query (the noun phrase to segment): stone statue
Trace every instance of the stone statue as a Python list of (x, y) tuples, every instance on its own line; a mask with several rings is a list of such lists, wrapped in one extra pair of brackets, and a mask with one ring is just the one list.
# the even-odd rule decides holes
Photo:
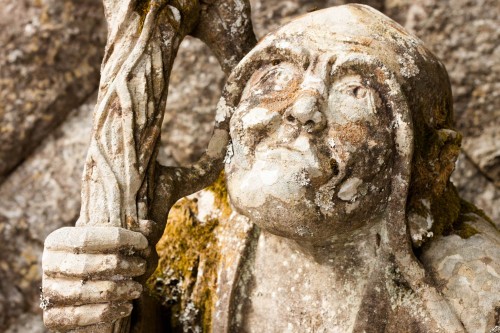
[[(298, 19), (265, 38), (237, 66), (227, 84), (226, 104), (234, 110), (231, 121), (232, 159), (226, 166), (228, 189), (234, 207), (258, 226), (260, 231), (253, 250), (242, 268), (242, 276), (234, 291), (229, 326), (233, 332), (263, 332), (272, 327), (275, 332), (485, 332), (493, 327), (500, 300), (499, 233), (494, 227), (480, 218), (471, 226), (463, 221), (466, 210), (449, 180), (459, 149), (460, 137), (452, 128), (452, 100), (446, 69), (421, 43), (388, 18), (368, 7), (353, 5), (314, 12)], [(443, 228), (474, 228), (474, 236), (463, 239), (458, 236), (436, 237), (437, 223)], [(435, 238), (419, 249), (417, 259), (411, 246), (420, 247), (429, 238)]]
[[(211, 331), (218, 332), (488, 332), (500, 324), (500, 233), (481, 212), (460, 199), (449, 178), (459, 151), (461, 136), (453, 130), (451, 89), (445, 68), (418, 40), (393, 21), (368, 6), (346, 5), (310, 13), (297, 19), (264, 38), (232, 71), (218, 107), (216, 130), (210, 149), (220, 150), (228, 143), (223, 133), (229, 132), (230, 140), (225, 157), (225, 170), (229, 196), (237, 213), (231, 218), (235, 229), (246, 223), (250, 226), (239, 247), (228, 241), (220, 241), (221, 256)], [(92, 329), (128, 315), (131, 310), (130, 301), (140, 296), (142, 286), (129, 278), (144, 274), (150, 239), (146, 239), (152, 223), (144, 220), (132, 231), (119, 227), (86, 226), (57, 230), (46, 239), (44, 258), (44, 294), (51, 304), (45, 312), (47, 325), (57, 329)], [(219, 151), (214, 163), (221, 163)], [(155, 181), (168, 182), (159, 176)]]

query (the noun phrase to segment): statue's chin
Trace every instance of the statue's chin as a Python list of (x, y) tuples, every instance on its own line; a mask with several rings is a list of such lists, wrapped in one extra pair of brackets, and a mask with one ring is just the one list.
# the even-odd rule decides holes
[(335, 233), (335, 224), (325, 218), (314, 204), (303, 196), (302, 200), (286, 203), (278, 199), (271, 197), (267, 197), (264, 203), (258, 207), (248, 207), (237, 200), (233, 200), (234, 205), (240, 213), (250, 218), (252, 222), (262, 229), (267, 231), (272, 234), (283, 237), (300, 241), (306, 241), (312, 243), (319, 243), (332, 237)]
[(321, 185), (327, 182), (331, 176), (328, 171), (321, 170), (317, 164), (312, 166), (307, 163), (303, 163), (299, 165), (292, 163), (285, 163), (278, 160), (271, 159), (267, 160), (262, 159), (254, 162), (251, 167), (226, 169), (228, 177), (228, 190), (234, 203), (240, 206), (248, 208), (255, 208), (263, 206), (267, 202), (272, 201), (278, 207), (286, 207), (286, 211), (298, 203), (305, 206), (314, 204), (306, 201), (308, 196), (315, 198), (311, 194), (319, 189)]
[(314, 201), (318, 190), (332, 178), (332, 171), (329, 167), (321, 168), (322, 164), (313, 156), (281, 149), (274, 149), (267, 152), (265, 157), (262, 152), (249, 167), (241, 165), (236, 158), (232, 166), (226, 169), (228, 190), (233, 204), (240, 213), (248, 217), (261, 228), (279, 236), (299, 240), (309, 240), (313, 241), (331, 236), (335, 227), (329, 224)]

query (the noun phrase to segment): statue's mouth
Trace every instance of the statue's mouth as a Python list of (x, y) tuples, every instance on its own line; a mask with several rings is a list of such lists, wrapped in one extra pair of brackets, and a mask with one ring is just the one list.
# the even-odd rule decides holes
[(256, 162), (260, 165), (267, 165), (266, 169), (280, 169), (283, 174), (304, 174), (310, 180), (311, 184), (321, 185), (325, 182), (338, 177), (340, 173), (340, 167), (337, 159), (333, 157), (323, 156), (315, 149), (303, 150), (289, 144), (281, 144), (265, 145), (259, 145), (255, 151), (255, 156)]
[(344, 173), (342, 159), (323, 142), (322, 138), (315, 138), (305, 133), (299, 135), (294, 137), (287, 137), (275, 134), (274, 136), (269, 136), (256, 144), (254, 150), (251, 154), (251, 160), (248, 169), (257, 170), (261, 173), (271, 174), (275, 172), (281, 175), (281, 181), (287, 183), (292, 182), (296, 179), (306, 187), (318, 188), (328, 182), (339, 183)]

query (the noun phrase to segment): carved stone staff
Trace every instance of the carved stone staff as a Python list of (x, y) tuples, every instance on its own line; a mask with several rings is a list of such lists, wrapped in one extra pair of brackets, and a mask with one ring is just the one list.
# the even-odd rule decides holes
[[(108, 28), (108, 39), (102, 66), (98, 100), (94, 111), (93, 130), (82, 179), (82, 204), (80, 216), (75, 228), (63, 228), (55, 231), (46, 239), (43, 263), (44, 322), (49, 328), (62, 331), (87, 332), (153, 332), (154, 322), (154, 303), (144, 295), (135, 303), (134, 320), (129, 315), (132, 309), (131, 301), (140, 295), (142, 288), (138, 282), (143, 283), (156, 266), (157, 258), (154, 246), (161, 236), (169, 209), (180, 197), (201, 189), (214, 181), (220, 172), (228, 141), (228, 119), (219, 116), (207, 153), (192, 168), (168, 168), (156, 163), (161, 128), (167, 97), (169, 76), (181, 41), (188, 34), (201, 38), (212, 50), (227, 74), (256, 43), (250, 19), (250, 8), (247, 0), (169, 0), (103, 0)], [(143, 275), (136, 282), (131, 278)]]

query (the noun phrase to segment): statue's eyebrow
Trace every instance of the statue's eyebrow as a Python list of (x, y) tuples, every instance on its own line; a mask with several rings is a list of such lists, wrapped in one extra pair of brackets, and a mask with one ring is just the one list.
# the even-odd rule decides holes
[(300, 46), (292, 44), (286, 41), (281, 41), (270, 45), (259, 51), (261, 61), (261, 65), (262, 64), (272, 63), (276, 61), (285, 61), (290, 62), (296, 65), (305, 69), (309, 66), (310, 60), (310, 54), (308, 50)]
[(354, 63), (354, 61), (347, 61), (340, 63), (335, 63), (335, 65), (331, 67), (330, 73), (330, 77), (333, 78), (343, 74), (348, 70), (353, 70), (351, 69), (355, 68)]
[(261, 48), (249, 53), (248, 58), (245, 58), (237, 67), (233, 73), (233, 82), (240, 86), (239, 93), (233, 96), (235, 104), (241, 98), (241, 94), (253, 73), (258, 70), (269, 64), (273, 64), (276, 62), (289, 62), (305, 70), (309, 67), (311, 57), (309, 51), (301, 46), (295, 44), (295, 45), (285, 40), (280, 40), (261, 47)]
[(375, 59), (361, 59), (357, 57), (353, 57), (355, 58), (344, 59), (344, 61), (339, 62), (335, 62), (331, 68), (330, 73), (330, 78), (334, 78), (340, 75), (341, 76), (347, 72), (353, 72), (362, 76), (363, 77), (370, 77), (374, 68), (379, 67)]

